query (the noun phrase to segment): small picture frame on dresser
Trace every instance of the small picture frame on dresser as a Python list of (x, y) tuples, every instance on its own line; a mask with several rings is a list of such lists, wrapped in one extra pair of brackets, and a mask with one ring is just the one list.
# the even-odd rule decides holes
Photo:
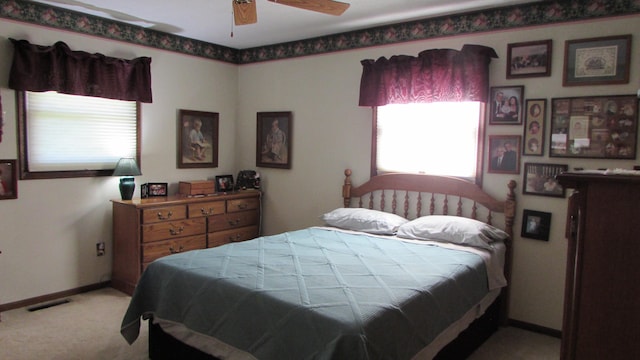
[(221, 175), (215, 177), (215, 185), (216, 193), (223, 193), (232, 192), (234, 188), (234, 184), (233, 175)]
[(168, 183), (146, 183), (141, 185), (141, 198), (158, 197), (164, 197), (168, 196)]

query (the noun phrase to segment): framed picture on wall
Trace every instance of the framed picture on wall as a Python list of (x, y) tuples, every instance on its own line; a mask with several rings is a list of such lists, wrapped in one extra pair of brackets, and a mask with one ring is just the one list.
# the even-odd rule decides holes
[(551, 72), (551, 65), (552, 39), (546, 40), (508, 44), (507, 53), (508, 53), (507, 64), (507, 73), (506, 77), (509, 79), (516, 78), (537, 77), (550, 76)]
[(261, 167), (267, 167), (289, 169), (291, 168), (292, 115), (292, 112), (259, 112), (257, 115), (257, 133), (256, 156), (256, 166)]
[(525, 122), (523, 138), (524, 138), (523, 149), (523, 155), (534, 156), (543, 156), (544, 154), (545, 125), (546, 109), (547, 99), (526, 99), (525, 116)]
[(551, 115), (551, 142), (549, 152), (550, 157), (625, 159), (636, 159), (638, 124), (638, 100), (636, 94), (632, 95), (596, 96), (567, 98), (552, 98)]
[(524, 92), (524, 86), (510, 86), (508, 87), (491, 87), (490, 92), (491, 100), (489, 121), (493, 125), (522, 125), (522, 108)]
[(543, 196), (558, 197), (565, 197), (565, 189), (560, 185), (556, 179), (557, 175), (568, 170), (568, 165), (563, 164), (524, 163), (523, 194), (527, 194)]
[(521, 234), (522, 237), (546, 241), (548, 241), (549, 237), (551, 217), (551, 213), (524, 209), (523, 212), (523, 216)]
[(218, 145), (219, 113), (188, 110), (179, 110), (178, 125), (177, 168), (209, 168), (218, 166)]
[(489, 163), (488, 172), (493, 173), (518, 174), (520, 173), (519, 165), (520, 161), (520, 149), (522, 136), (518, 135), (489, 135)]
[(18, 194), (17, 183), (17, 175), (16, 160), (0, 160), (0, 200), (11, 199), (17, 199)]
[(625, 35), (573, 40), (565, 40), (565, 51), (563, 77), (563, 86), (576, 86), (618, 84), (625, 84), (629, 82), (629, 74), (631, 54), (631, 34)]

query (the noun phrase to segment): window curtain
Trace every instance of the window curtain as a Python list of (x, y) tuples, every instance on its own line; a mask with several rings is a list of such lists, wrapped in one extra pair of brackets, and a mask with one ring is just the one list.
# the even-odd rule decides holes
[(489, 95), (489, 64), (492, 58), (498, 58), (493, 48), (477, 45), (465, 45), (460, 51), (449, 49), (435, 49), (422, 51), (417, 57), (402, 55), (393, 56), (389, 59), (382, 57), (377, 60), (368, 59), (361, 61), (363, 68), (361, 80), (359, 106), (382, 106), (388, 104), (477, 101), (488, 103)]
[(64, 42), (58, 42), (51, 46), (43, 46), (31, 44), (25, 40), (10, 39), (14, 46), (14, 56), (9, 78), (9, 87), (16, 90), (39, 92), (54, 91), (65, 94), (99, 97), (112, 99), (152, 103), (150, 63), (152, 58), (146, 57), (141, 57), (130, 60), (108, 57), (99, 53), (93, 54), (81, 51), (72, 51)]

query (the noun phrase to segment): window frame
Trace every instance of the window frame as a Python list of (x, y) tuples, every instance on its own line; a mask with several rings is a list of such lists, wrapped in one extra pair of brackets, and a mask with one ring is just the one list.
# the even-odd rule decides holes
[[(111, 176), (114, 170), (116, 164), (114, 162), (114, 168), (110, 169), (90, 170), (47, 171), (30, 171), (29, 168), (28, 156), (27, 117), (26, 91), (17, 90), (16, 94), (18, 125), (18, 135), (19, 175), (21, 180), (42, 179), (72, 178), (87, 177), (94, 177)], [(136, 151), (135, 158), (139, 167), (142, 168), (141, 159), (141, 103), (136, 100)]]
[[(472, 182), (481, 187), (483, 182), (484, 154), (484, 143), (486, 128), (485, 124), (486, 122), (486, 110), (487, 104), (480, 101), (480, 105), (478, 121), (478, 134), (476, 168), (475, 181)], [(372, 177), (383, 174), (377, 171), (377, 141), (378, 115), (377, 106), (372, 106), (372, 119), (371, 148), (371, 153), (370, 176)], [(460, 178), (466, 181), (470, 180), (467, 178)]]

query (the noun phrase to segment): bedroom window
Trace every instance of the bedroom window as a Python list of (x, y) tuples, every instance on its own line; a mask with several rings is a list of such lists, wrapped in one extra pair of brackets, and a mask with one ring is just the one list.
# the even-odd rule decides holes
[(20, 179), (36, 179), (105, 176), (110, 176), (118, 160), (123, 157), (133, 157), (139, 159), (139, 103), (132, 101), (125, 101), (86, 96), (68, 95), (55, 92), (21, 92), (17, 92), (18, 102), (20, 162)]
[(481, 141), (484, 137), (482, 123), (482, 115), (484, 111), (484, 104), (480, 102), (441, 102), (437, 103), (392, 104), (378, 107), (375, 119), (374, 148), (372, 152), (375, 173), (396, 172), (451, 176), (463, 178), (480, 185), (482, 177), (482, 146)]

